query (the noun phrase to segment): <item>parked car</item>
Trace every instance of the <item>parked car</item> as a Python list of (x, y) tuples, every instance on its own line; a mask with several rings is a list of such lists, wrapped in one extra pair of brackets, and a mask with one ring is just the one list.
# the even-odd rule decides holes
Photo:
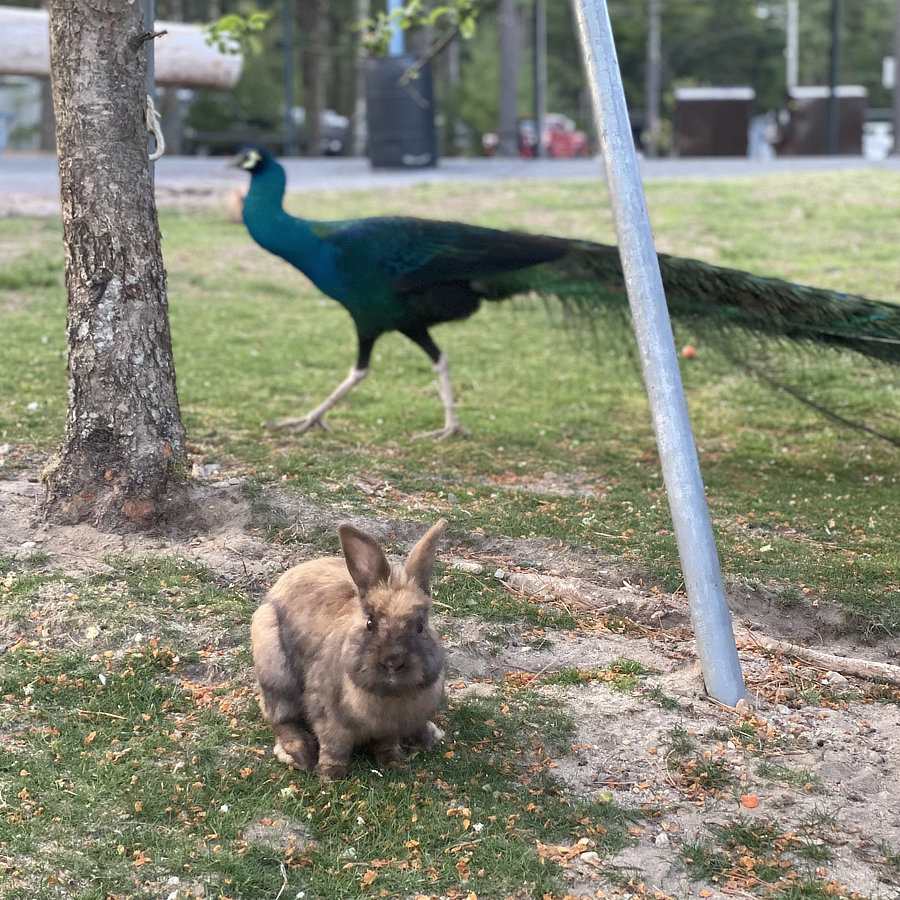
[[(226, 131), (200, 131), (189, 126), (184, 129), (185, 154), (214, 155), (231, 154), (246, 143), (260, 143), (279, 155), (284, 152), (285, 139), (283, 131), (259, 122), (247, 122), (241, 127)], [(319, 153), (331, 157), (345, 153), (349, 132), (349, 118), (327, 109), (322, 111), (320, 120)], [(305, 109), (296, 106), (293, 111), (295, 148), (305, 155), (307, 148), (307, 130)]]
[[(545, 118), (541, 143), (543, 156), (554, 158), (567, 158), (588, 156), (589, 152), (589, 142), (586, 133), (577, 129), (574, 121), (566, 115), (555, 113), (548, 113)], [(520, 117), (517, 126), (518, 150), (520, 156), (527, 158), (534, 158), (537, 141), (535, 117)], [(494, 155), (499, 139), (496, 131), (483, 135), (483, 148), (486, 156)]]

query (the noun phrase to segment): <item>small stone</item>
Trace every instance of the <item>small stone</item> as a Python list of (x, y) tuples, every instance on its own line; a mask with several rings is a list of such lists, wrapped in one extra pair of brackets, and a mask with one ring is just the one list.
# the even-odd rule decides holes
[(5, 456), (9, 454), (13, 449), (12, 445), (8, 443), (3, 443), (5, 444), (0, 444), (0, 456)]
[(845, 689), (849, 687), (850, 683), (846, 677), (835, 671), (830, 671), (826, 673), (825, 678), (829, 686), (838, 689)]
[(584, 862), (590, 865), (596, 866), (600, 866), (600, 858), (596, 851), (586, 851), (586, 852), (579, 854), (579, 859)]
[(196, 478), (208, 478), (215, 474), (218, 474), (221, 470), (221, 465), (216, 463), (201, 465), (195, 463), (192, 467), (192, 475)]
[(455, 494), (451, 492), (448, 492), (447, 497), (447, 502), (452, 506), (459, 506), (459, 500)]
[(654, 841), (655, 845), (660, 848), (664, 848), (669, 846), (671, 842), (666, 832), (660, 832), (656, 837)]

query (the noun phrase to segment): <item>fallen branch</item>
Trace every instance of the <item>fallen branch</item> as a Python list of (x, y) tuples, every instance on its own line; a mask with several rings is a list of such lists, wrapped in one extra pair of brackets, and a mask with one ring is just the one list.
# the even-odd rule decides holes
[[(602, 586), (582, 579), (533, 573), (505, 572), (501, 582), (508, 587), (532, 596), (547, 594), (558, 600), (563, 600), (580, 610), (588, 610), (596, 614), (618, 612), (637, 622), (657, 621), (667, 615), (685, 614), (670, 599), (649, 596)], [(839, 656), (777, 639), (745, 629), (735, 629), (736, 635), (759, 649), (785, 655), (840, 674), (900, 687), (900, 666), (852, 657)]]
[(745, 633), (755, 646), (769, 652), (779, 653), (837, 673), (900, 687), (900, 666), (852, 657), (845, 657), (816, 650), (748, 631)]
[(665, 598), (602, 586), (584, 579), (529, 573), (507, 572), (501, 582), (508, 587), (530, 596), (548, 595), (557, 601), (570, 605), (577, 610), (588, 611), (596, 615), (617, 614), (640, 624), (656, 624), (665, 616), (683, 612)]

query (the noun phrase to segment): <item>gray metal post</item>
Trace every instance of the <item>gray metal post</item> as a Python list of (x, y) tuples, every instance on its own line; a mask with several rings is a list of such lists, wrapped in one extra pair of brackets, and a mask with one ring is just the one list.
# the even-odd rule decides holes
[(746, 696), (687, 409), (663, 287), (635, 153), (606, 0), (574, 0), (605, 164), (625, 278), (661, 461), (706, 688), (712, 697), (731, 707)]

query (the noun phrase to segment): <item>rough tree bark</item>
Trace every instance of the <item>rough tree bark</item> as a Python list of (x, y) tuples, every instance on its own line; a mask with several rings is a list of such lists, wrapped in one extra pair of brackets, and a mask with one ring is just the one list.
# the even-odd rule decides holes
[(306, 116), (306, 156), (321, 156), (321, 114), (324, 108), (325, 93), (327, 20), (326, 13), (322, 0), (303, 0), (299, 6), (301, 17), (301, 31), (304, 36), (302, 57), (303, 93)]
[(145, 526), (157, 520), (175, 495), (185, 457), (185, 440), (177, 397), (167, 310), (166, 280), (147, 147), (146, 100), (147, 39), (139, 4), (128, 0), (50, 0), (51, 66), (57, 134), (66, 263), (69, 400), (64, 441), (44, 472), (46, 515), (67, 522), (92, 519), (105, 528)]
[(500, 75), (499, 121), (497, 156), (514, 157), (518, 154), (517, 102), (520, 42), (518, 0), (501, 0), (499, 9)]

